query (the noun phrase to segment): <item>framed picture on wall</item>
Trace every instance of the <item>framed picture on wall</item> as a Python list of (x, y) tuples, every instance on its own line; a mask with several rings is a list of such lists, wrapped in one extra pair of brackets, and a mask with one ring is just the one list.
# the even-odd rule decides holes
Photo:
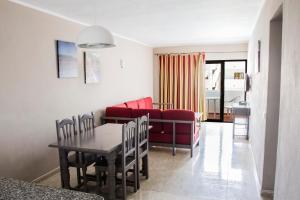
[(100, 69), (101, 65), (99, 53), (95, 52), (87, 51), (89, 52), (84, 52), (84, 69), (85, 83), (98, 83), (100, 79)]
[(58, 40), (56, 41), (57, 53), (57, 64), (58, 74), (58, 78), (71, 78), (78, 77), (79, 75), (79, 69), (77, 57), (77, 49), (76, 44), (72, 42), (67, 42)]

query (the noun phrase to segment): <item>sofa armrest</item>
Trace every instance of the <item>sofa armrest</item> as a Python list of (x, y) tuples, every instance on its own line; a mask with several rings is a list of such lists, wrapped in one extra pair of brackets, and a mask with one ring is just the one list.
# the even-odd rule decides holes
[(171, 103), (162, 103), (154, 102), (151, 104), (161, 106), (167, 106), (167, 109), (173, 109), (173, 104)]

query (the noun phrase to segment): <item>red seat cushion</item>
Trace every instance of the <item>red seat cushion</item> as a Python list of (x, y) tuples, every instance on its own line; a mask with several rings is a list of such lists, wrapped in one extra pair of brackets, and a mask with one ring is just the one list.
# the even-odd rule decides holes
[[(149, 113), (149, 118), (152, 119), (161, 119), (161, 110), (157, 109), (132, 109), (132, 117), (135, 118), (140, 117)], [(150, 129), (149, 133), (155, 132), (160, 133), (162, 132), (162, 123), (158, 122), (150, 122), (150, 125), (154, 126)]]
[(153, 101), (151, 97), (146, 97), (145, 99), (144, 97), (145, 107), (147, 109), (153, 109)]
[(135, 100), (126, 102), (125, 103), (127, 107), (127, 108), (138, 109), (139, 107), (138, 106), (138, 102)]
[(122, 103), (123, 104), (118, 104), (110, 107), (118, 107), (123, 108), (127, 108), (126, 104)]
[[(195, 121), (195, 116), (194, 112), (186, 110), (164, 110), (166, 111), (162, 111), (162, 119), (167, 120), (176, 120), (191, 121)], [(189, 124), (177, 123), (176, 126), (176, 135), (181, 134), (190, 134), (191, 132), (191, 125)], [(163, 129), (165, 133), (172, 134), (173, 132), (173, 127), (172, 123), (164, 123), (163, 125)]]
[[(131, 108), (115, 107), (107, 107), (106, 110), (106, 117), (118, 117), (131, 118), (131, 114), (132, 110)], [(118, 123), (125, 123), (129, 121), (130, 120), (122, 120), (118, 121)], [(116, 121), (114, 120), (107, 120), (108, 123), (113, 123)]]
[(139, 110), (140, 109), (146, 109), (146, 104), (144, 98), (137, 100)]

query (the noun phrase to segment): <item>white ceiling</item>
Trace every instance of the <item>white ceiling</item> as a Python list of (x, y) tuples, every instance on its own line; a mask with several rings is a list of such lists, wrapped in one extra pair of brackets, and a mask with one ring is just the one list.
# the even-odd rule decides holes
[(152, 46), (164, 46), (200, 44), (232, 43), (243, 42), (247, 41), (251, 33), (264, 0), (11, 0), (32, 7), (86, 24), (92, 24), (96, 23), (109, 29), (114, 33), (140, 42)]

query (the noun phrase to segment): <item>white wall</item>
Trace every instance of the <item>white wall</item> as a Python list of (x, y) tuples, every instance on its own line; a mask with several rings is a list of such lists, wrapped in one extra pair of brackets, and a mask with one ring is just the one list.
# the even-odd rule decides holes
[[(266, 129), (267, 103), (268, 75), (270, 70), (273, 70), (269, 62), (269, 39), (270, 21), (282, 3), (283, 5), (283, 29), (282, 52), (282, 59), (281, 74), (279, 124), (277, 158), (275, 185), (275, 200), (298, 200), (300, 195), (299, 185), (300, 183), (300, 147), (298, 139), (300, 135), (300, 126), (299, 122), (300, 116), (300, 106), (299, 102), (300, 94), (300, 40), (298, 39), (300, 34), (300, 0), (266, 0), (265, 6), (262, 10), (249, 43), (249, 68), (254, 72), (255, 60), (256, 46), (257, 40), (262, 40), (262, 45), (261, 72), (257, 74), (253, 74), (252, 84), (252, 90), (250, 94), (251, 108), (250, 137), (257, 170), (261, 184), (266, 182), (264, 170), (269, 170), (264, 168), (263, 163), (266, 163), (269, 157), (265, 155), (265, 149), (270, 147), (264, 145), (266, 138), (271, 137), (266, 135)], [(265, 190), (265, 185), (262, 185), (262, 189)]]
[(248, 45), (246, 44), (224, 44), (222, 45), (206, 45), (184, 46), (178, 46), (164, 47), (154, 48), (153, 52), (154, 54), (154, 66), (153, 73), (154, 73), (153, 78), (154, 78), (153, 95), (155, 101), (158, 102), (159, 98), (159, 69), (158, 56), (156, 55), (155, 54), (172, 53), (178, 53), (201, 52), (206, 52), (205, 55), (206, 60), (228, 60), (243, 59), (247, 59), (248, 53), (247, 54), (248, 49)]
[[(55, 120), (87, 112), (96, 111), (98, 119), (100, 113), (106, 106), (146, 96), (153, 96), (153, 49), (148, 47), (116, 37), (116, 43), (117, 47), (113, 48), (100, 50), (101, 60), (101, 81), (97, 84), (84, 84), (82, 57), (82, 52), (78, 53), (80, 70), (80, 77), (70, 79), (57, 79), (55, 40), (75, 41), (78, 33), (83, 27), (77, 24), (6, 1), (0, 0), (0, 24), (1, 28), (0, 35), (0, 103), (1, 107), (0, 124), (0, 176), (13, 177), (28, 180), (32, 180), (58, 166), (58, 157), (57, 150), (51, 149), (46, 146), (50, 143), (56, 141)], [(120, 69), (120, 59), (124, 60), (125, 67)]]

